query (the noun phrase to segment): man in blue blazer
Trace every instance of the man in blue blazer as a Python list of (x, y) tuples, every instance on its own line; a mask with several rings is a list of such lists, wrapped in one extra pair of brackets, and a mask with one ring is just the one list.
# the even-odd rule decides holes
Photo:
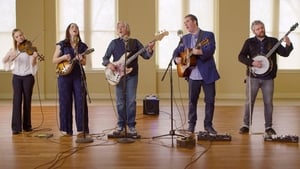
[(188, 121), (189, 125), (188, 127), (188, 131), (194, 133), (197, 119), (197, 105), (202, 86), (204, 92), (205, 110), (204, 129), (211, 134), (217, 134), (217, 131), (213, 127), (212, 123), (213, 119), (215, 104), (215, 96), (216, 94), (215, 83), (220, 77), (218, 72), (216, 66), (214, 58), (215, 47), (215, 38), (213, 33), (211, 32), (201, 30), (198, 26), (198, 21), (197, 17), (191, 14), (189, 14), (184, 17), (184, 24), (186, 29), (189, 33), (183, 36), (178, 46), (173, 53), (174, 60), (177, 66), (177, 71), (179, 76), (187, 78), (189, 89), (189, 104)]

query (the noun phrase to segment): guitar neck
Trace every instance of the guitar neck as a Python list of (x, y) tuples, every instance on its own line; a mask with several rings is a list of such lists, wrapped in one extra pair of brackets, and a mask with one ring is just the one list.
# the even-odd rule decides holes
[(293, 30), (289, 30), (275, 45), (273, 47), (267, 54), (265, 57), (269, 58), (275, 51), (277, 49), (284, 39), (284, 37), (289, 35), (292, 31)]
[(141, 49), (136, 53), (127, 59), (126, 65), (130, 64), (133, 60), (137, 58), (139, 55), (145, 51), (146, 51), (146, 47), (145, 47)]
[[(136, 53), (130, 57), (128, 59), (126, 62), (126, 66), (129, 64), (141, 54), (146, 51), (146, 49), (150, 46), (148, 45), (144, 45), (146, 46), (141, 49)], [(164, 36), (168, 35), (168, 32), (166, 31), (158, 35), (151, 41), (149, 43), (155, 42), (162, 39)]]
[[(83, 55), (87, 55), (93, 52), (94, 52), (94, 48), (89, 48), (91, 49), (88, 49), (82, 53), (80, 54)], [(70, 61), (72, 62), (76, 60), (78, 60), (76, 56)]]
[[(133, 55), (130, 57), (128, 59), (126, 63), (127, 66), (129, 64), (141, 54), (144, 52), (145, 52), (149, 45), (146, 45), (145, 47), (141, 49)], [(153, 40), (149, 43), (157, 41), (155, 40)]]

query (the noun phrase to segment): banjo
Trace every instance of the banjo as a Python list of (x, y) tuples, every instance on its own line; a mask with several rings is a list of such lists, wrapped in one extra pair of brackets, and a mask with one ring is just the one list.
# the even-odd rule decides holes
[(282, 42), (285, 36), (288, 36), (288, 34), (296, 29), (297, 26), (298, 28), (298, 23), (295, 23), (290, 29), (273, 47), (265, 56), (261, 55), (259, 55), (253, 58), (254, 61), (260, 61), (262, 63), (262, 67), (261, 68), (255, 67), (251, 67), (253, 75), (257, 77), (259, 76), (263, 76), (269, 73), (273, 68), (273, 63), (270, 58), (271, 54), (272, 55)]

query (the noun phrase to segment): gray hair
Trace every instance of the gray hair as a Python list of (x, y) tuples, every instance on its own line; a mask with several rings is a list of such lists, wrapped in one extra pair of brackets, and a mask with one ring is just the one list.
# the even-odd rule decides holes
[(263, 22), (259, 20), (254, 20), (251, 25), (251, 30), (254, 31), (254, 26), (259, 25), (263, 25), (263, 27), (265, 27)]
[(119, 24), (120, 25), (121, 24), (125, 26), (127, 33), (128, 31), (128, 36), (130, 36), (130, 27), (128, 23), (123, 21), (119, 21), (117, 24), (117, 28)]

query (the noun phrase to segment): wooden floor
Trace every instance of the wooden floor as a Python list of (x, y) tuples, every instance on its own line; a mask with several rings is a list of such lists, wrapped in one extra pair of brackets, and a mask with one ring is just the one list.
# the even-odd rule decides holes
[[(35, 129), (33, 133), (25, 133), (18, 135), (12, 135), (11, 130), (11, 104), (2, 104), (0, 108), (0, 168), (10, 169), (45, 168), (82, 168), (97, 169), (101, 168), (110, 169), (197, 169), (201, 168), (206, 169), (224, 168), (233, 169), (298, 169), (300, 165), (300, 158), (299, 143), (289, 143), (265, 142), (262, 135), (264, 128), (263, 107), (260, 105), (256, 107), (253, 119), (252, 134), (248, 135), (239, 135), (238, 131), (241, 125), (243, 112), (243, 107), (240, 105), (218, 105), (215, 110), (214, 125), (215, 129), (220, 133), (229, 133), (232, 137), (231, 142), (212, 141), (197, 141), (195, 148), (190, 149), (177, 147), (176, 142), (176, 136), (160, 137), (156, 139), (151, 138), (171, 132), (171, 118), (170, 106), (167, 104), (160, 106), (160, 114), (156, 116), (147, 115), (143, 115), (142, 106), (138, 106), (137, 121), (137, 129), (142, 138), (132, 143), (119, 143), (117, 139), (108, 139), (106, 134), (111, 133), (116, 123), (116, 114), (111, 104), (89, 105), (90, 125), (90, 131), (93, 139), (93, 143), (76, 143), (77, 136), (70, 137), (62, 136), (58, 129), (57, 110), (56, 105), (50, 105), (44, 106), (42, 101), (42, 107), (38, 104), (33, 105), (32, 122)], [(274, 123), (274, 127), (278, 135), (300, 135), (300, 106), (294, 105), (275, 105), (273, 119)], [(176, 134), (180, 134), (187, 125), (186, 107), (174, 105), (173, 114), (174, 119), (173, 124)], [(197, 131), (203, 130), (203, 105), (199, 105)], [(35, 137), (45, 133), (52, 133), (54, 136), (48, 139)]]

